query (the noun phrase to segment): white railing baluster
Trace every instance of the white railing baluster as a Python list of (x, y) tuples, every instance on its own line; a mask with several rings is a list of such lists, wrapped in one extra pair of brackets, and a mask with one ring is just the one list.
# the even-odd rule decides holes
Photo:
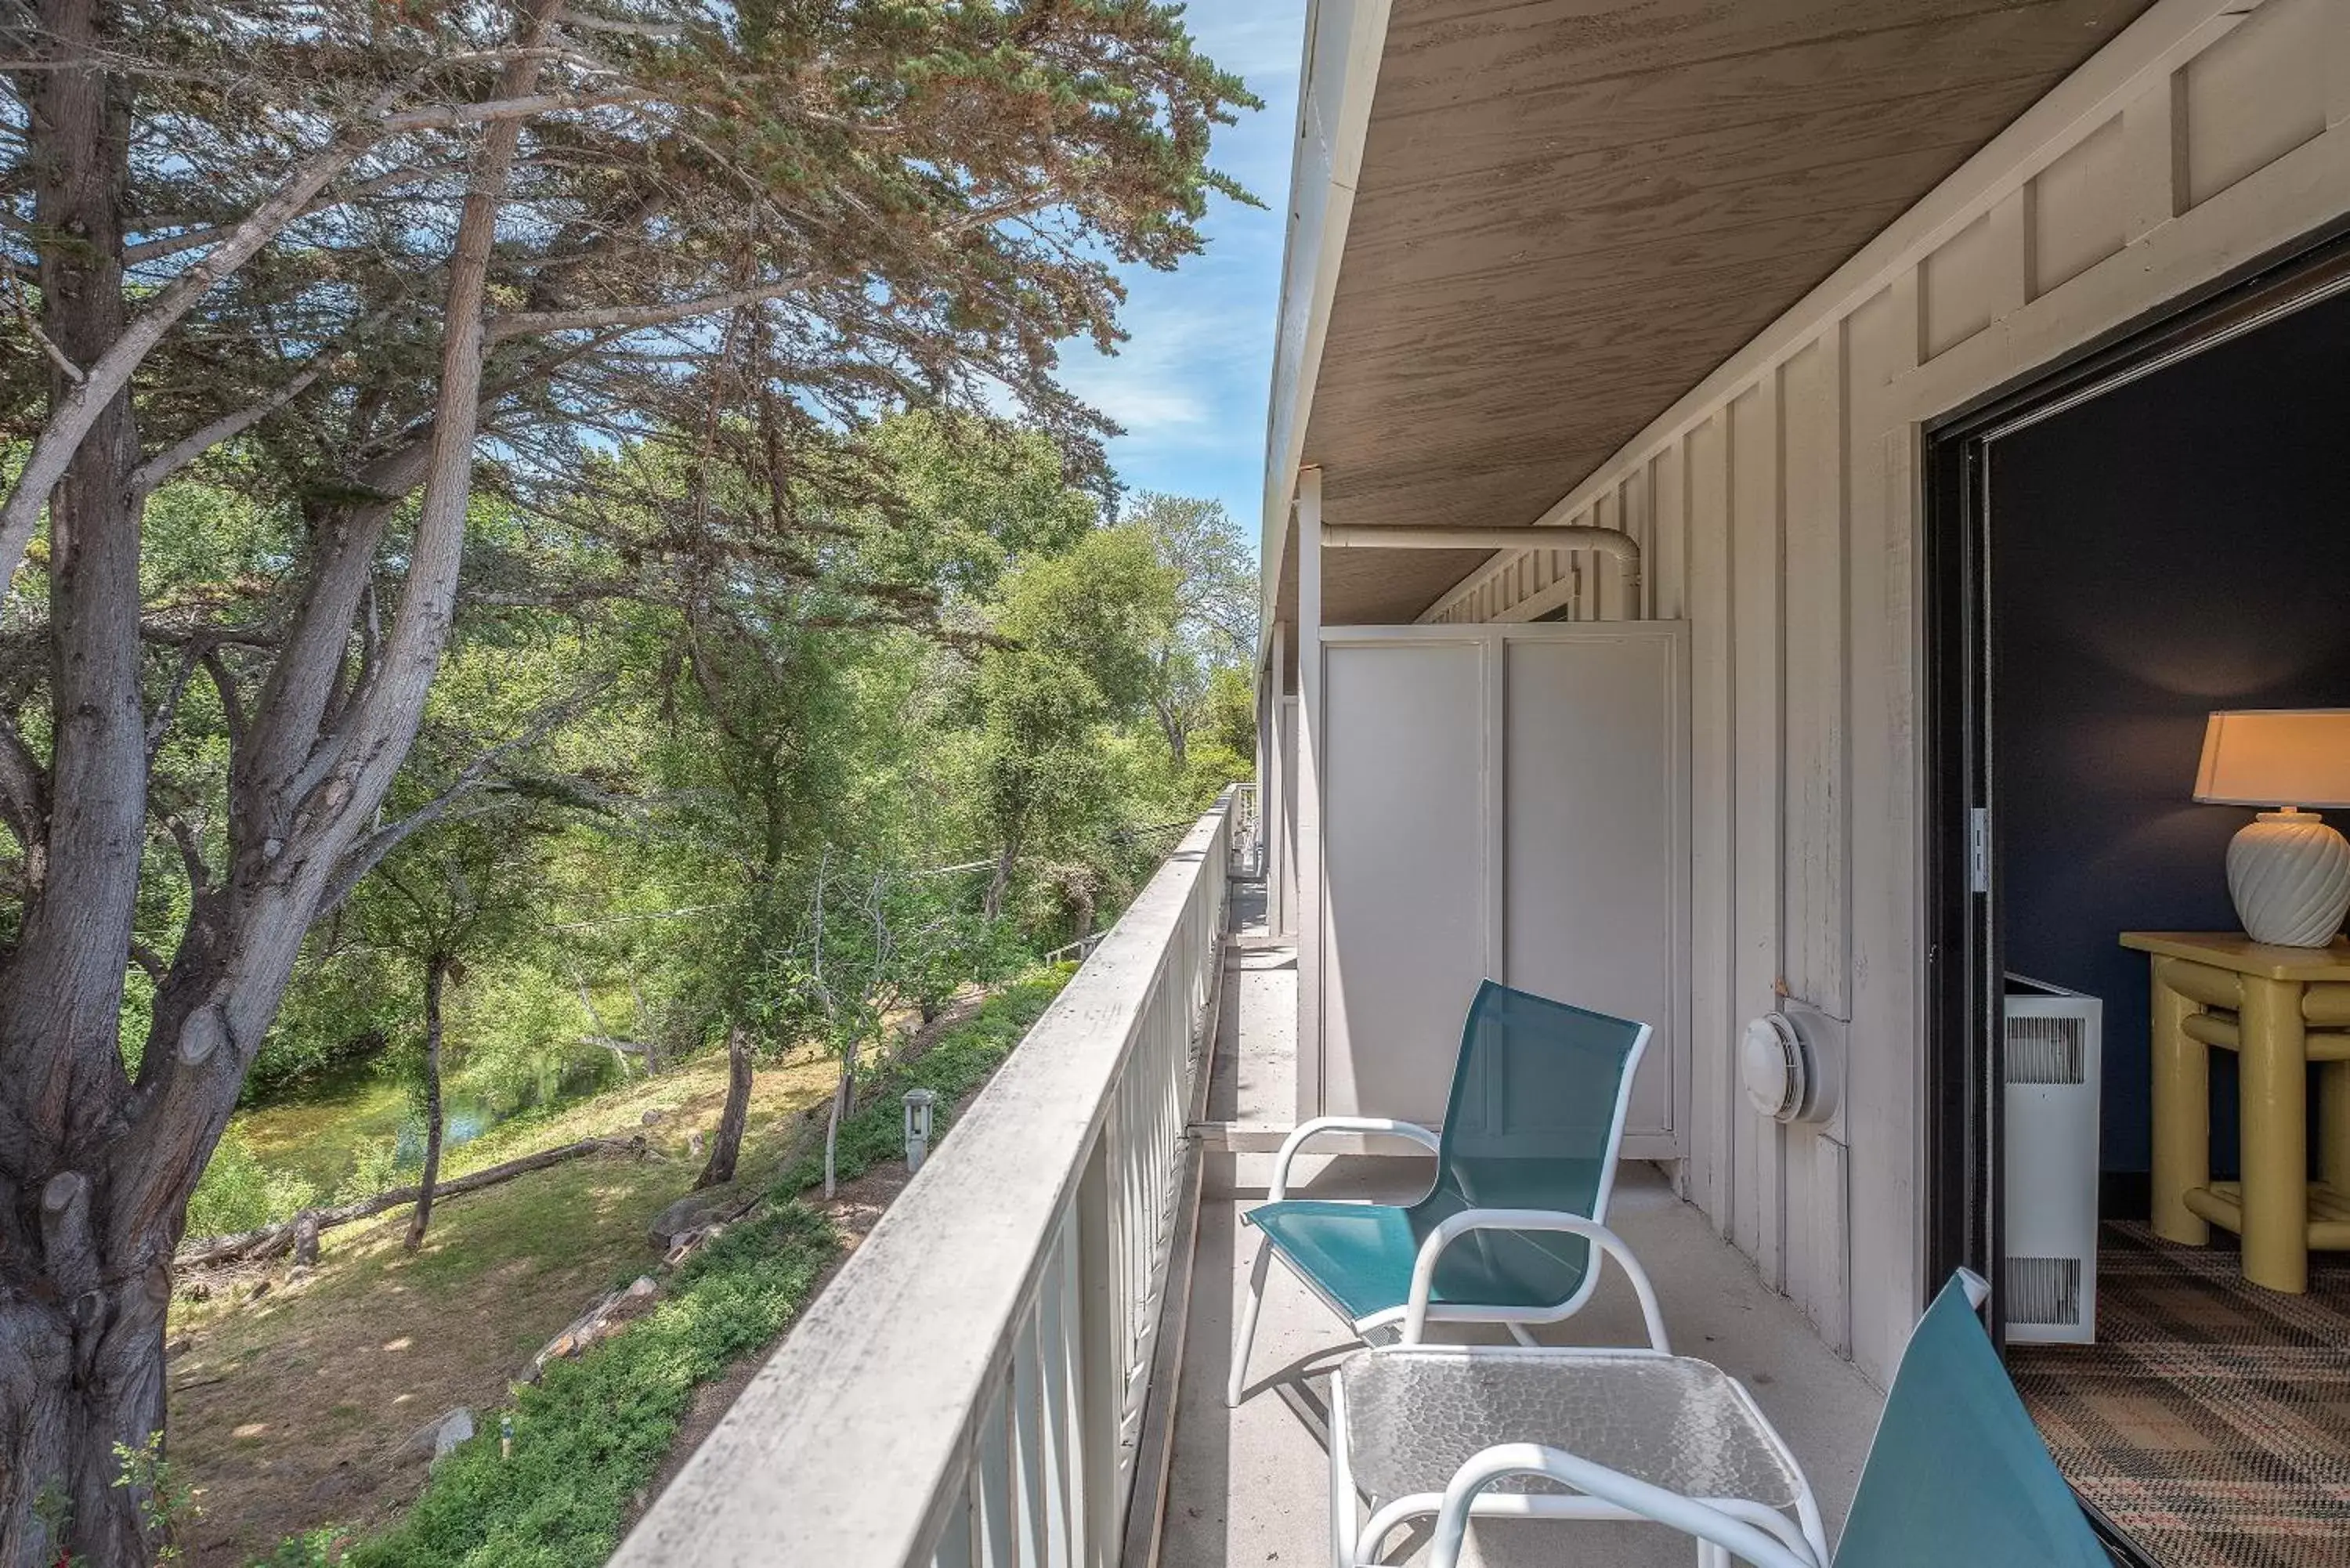
[(1038, 1357), (1042, 1381), (1041, 1402), (1046, 1536), (1044, 1558), (1052, 1568), (1069, 1568), (1076, 1525), (1072, 1514), (1073, 1502), (1068, 1315), (1071, 1221), (1065, 1216), (1039, 1294), (1037, 1319)]
[(970, 1472), (966, 1466), (960, 1486), (954, 1489), (936, 1549), (932, 1555), (932, 1568), (975, 1568), (972, 1552), (972, 1513), (970, 1495)]
[(1109, 1568), (1118, 1549), (1118, 1523), (1121, 1517), (1118, 1433), (1124, 1383), (1118, 1374), (1123, 1332), (1112, 1264), (1115, 1204), (1110, 1174), (1114, 1165), (1107, 1139), (1096, 1140), (1074, 1205), (1079, 1240), (1077, 1289), (1080, 1310), (1078, 1351), (1084, 1383), (1079, 1390), (1080, 1445), (1076, 1456), (1086, 1525), (1081, 1560), (1087, 1568)]
[(775, 1563), (837, 1568), (1116, 1568), (1166, 1292), (1186, 1161), (1185, 1128), (1212, 1017), (1240, 798), (1237, 785), (1189, 833), (957, 1124), (613, 1560), (616, 1568)]
[(1018, 1563), (1021, 1568), (1043, 1568), (1046, 1556), (1046, 1485), (1044, 1473), (1046, 1461), (1043, 1434), (1043, 1394), (1035, 1318), (1032, 1314), (1014, 1337), (1010, 1399), (1014, 1493), (1018, 1531)]
[(1007, 1399), (1009, 1377), (1000, 1376), (983, 1408), (972, 1469), (977, 1492), (978, 1559), (984, 1568), (1012, 1568), (1017, 1561), (1017, 1523), (1013, 1506), (1011, 1437)]

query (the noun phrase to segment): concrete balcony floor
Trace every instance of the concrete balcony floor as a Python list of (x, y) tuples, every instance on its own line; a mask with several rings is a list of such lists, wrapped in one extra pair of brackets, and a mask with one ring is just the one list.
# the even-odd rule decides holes
[[(1272, 1270), (1245, 1402), (1234, 1411), (1223, 1406), (1232, 1331), (1257, 1240), (1238, 1216), (1265, 1195), (1271, 1155), (1212, 1153), (1207, 1161), (1177, 1402), (1161, 1559), (1167, 1568), (1317, 1568), (1331, 1563), (1325, 1422), (1328, 1369), (1356, 1345), (1337, 1320), (1282, 1268)], [(1763, 1288), (1751, 1265), (1648, 1164), (1628, 1164), (1619, 1175), (1611, 1218), (1653, 1277), (1677, 1350), (1715, 1361), (1744, 1382), (1804, 1466), (1834, 1535), (1842, 1521), (1883, 1397), (1820, 1340), (1791, 1303)], [(1210, 1114), (1213, 1120), (1278, 1125), (1294, 1121), (1295, 952), (1267, 936), (1247, 900), (1235, 899), (1236, 937), (1228, 954)], [(1642, 1568), (1695, 1561), (1690, 1540), (1656, 1526), (1492, 1521), (1473, 1527), (1474, 1559), (1495, 1568)], [(1426, 1189), (1430, 1166), (1419, 1158), (1357, 1156), (1298, 1162), (1313, 1195), (1407, 1199)], [(1570, 1321), (1538, 1332), (1546, 1344), (1640, 1344), (1638, 1307), (1620, 1272), (1610, 1269), (1594, 1303)], [(1425, 1527), (1390, 1538), (1388, 1562), (1425, 1561)]]

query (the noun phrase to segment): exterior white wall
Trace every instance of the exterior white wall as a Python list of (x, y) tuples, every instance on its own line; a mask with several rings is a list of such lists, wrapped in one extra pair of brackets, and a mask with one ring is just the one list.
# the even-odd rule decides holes
[[(1596, 613), (1685, 618), (1692, 624), (1692, 1199), (1872, 1376), (1887, 1378), (1922, 1299), (1919, 514), (1921, 426), (2350, 214), (2350, 4), (2341, 0), (2163, 0), (1808, 297), (1650, 426), (1543, 519), (1622, 527), (1642, 540), (1650, 564), (1641, 607), (1601, 599)], [(1773, 1007), (1780, 989), (1852, 1024), (1843, 1141), (1755, 1118), (1735, 1091), (1731, 1054), (1742, 1021)], [(1497, 558), (1423, 618), (1453, 623), (1596, 613), (1573, 561), (1525, 551)]]
[(1489, 978), (1651, 1024), (1656, 1030), (1629, 1099), (1624, 1157), (1674, 1161), (1686, 1153), (1686, 633), (1679, 623), (1649, 622), (1576, 627), (1336, 627), (1321, 634), (1322, 900), (1308, 914), (1301, 945), (1318, 956), (1319, 987), (1303, 1001), (1298, 1113), (1391, 1116), (1431, 1126), (1443, 1119), (1464, 1016), (1481, 981)]
[(1298, 884), (1296, 825), (1297, 814), (1296, 763), (1299, 700), (1293, 696), (1277, 699), (1274, 704), (1281, 827), (1273, 843), (1277, 889), (1274, 907), (1271, 912), (1273, 931), (1281, 937), (1295, 937), (1297, 930), (1296, 892)]

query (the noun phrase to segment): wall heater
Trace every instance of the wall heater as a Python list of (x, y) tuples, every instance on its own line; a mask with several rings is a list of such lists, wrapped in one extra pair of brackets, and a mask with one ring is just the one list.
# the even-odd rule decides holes
[(2006, 1337), (2010, 1343), (2093, 1343), (2095, 1338), (2099, 1173), (2101, 1000), (2010, 973), (2004, 1007), (2004, 1253), (2002, 1289)]

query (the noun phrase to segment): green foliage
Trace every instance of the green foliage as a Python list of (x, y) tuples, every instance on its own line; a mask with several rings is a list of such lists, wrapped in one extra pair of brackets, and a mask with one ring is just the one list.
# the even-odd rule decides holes
[(148, 1538), (156, 1542), (155, 1562), (169, 1563), (183, 1556), (183, 1550), (174, 1538), (178, 1524), (200, 1514), (191, 1488), (176, 1477), (170, 1462), (162, 1455), (163, 1431), (158, 1428), (136, 1447), (118, 1441), (111, 1448), (119, 1470), (112, 1483), (116, 1489), (131, 1491)]
[(1225, 783), (1253, 777), (1257, 723), (1254, 689), (1246, 669), (1236, 665), (1225, 665), (1215, 670), (1209, 682), (1200, 738), (1232, 757), (1246, 759), (1243, 771), (1227, 775)]
[(333, 927), (313, 934), (298, 974), (258, 1053), (244, 1092), (247, 1103), (264, 1100), (345, 1064), (374, 1056), (402, 1031), (412, 1027), (415, 1015), (412, 980), (389, 952), (359, 943), (338, 941)]
[(514, 1454), (504, 1459), (494, 1430), (463, 1445), (437, 1468), (417, 1504), (390, 1532), (356, 1546), (343, 1561), (352, 1568), (596, 1568), (615, 1550), (629, 1499), (652, 1475), (668, 1451), (696, 1386), (774, 1339), (803, 1306), (838, 1244), (827, 1223), (813, 1210), (793, 1203), (730, 1231), (681, 1268), (671, 1293), (648, 1316), (577, 1361), (557, 1361), (538, 1385), (520, 1389), (514, 1411)]
[(241, 1129), (233, 1124), (220, 1139), (187, 1209), (187, 1235), (201, 1236), (233, 1233), (279, 1222), (320, 1201), (319, 1189), (296, 1174), (268, 1167), (255, 1156)]
[(507, 961), (482, 961), (470, 966), (464, 982), (454, 990), (450, 1027), (452, 1037), (462, 1044), (463, 1069), (458, 1080), (465, 1091), (484, 1100), (503, 1117), (551, 1103), (565, 1094), (567, 1080), (602, 1080), (613, 1059), (602, 1050), (578, 1044), (591, 1030), (572, 981), (550, 957), (532, 952)]
[(858, 516), (858, 566), (875, 581), (930, 582), (949, 593), (977, 599), (993, 593), (1006, 567), (1023, 559), (1065, 553), (1096, 524), (1098, 503), (1069, 483), (1065, 455), (1045, 432), (967, 415), (921, 410), (881, 421), (866, 443), (890, 473), (890, 509), (870, 508)]
[(1176, 613), (1177, 577), (1145, 529), (1123, 524), (1092, 531), (1064, 553), (1037, 558), (1008, 579), (996, 628), (1031, 658), (1083, 674), (1097, 691), (1105, 718), (1128, 719), (1140, 713), (1151, 686), (1153, 641), (1165, 635)]
[(399, 1171), (396, 1137), (366, 1141), (358, 1149), (350, 1172), (333, 1195), (336, 1202), (355, 1201), (391, 1189), (398, 1184)]
[(329, 1568), (341, 1561), (342, 1550), (348, 1542), (348, 1532), (339, 1526), (327, 1525), (286, 1539), (266, 1557), (258, 1561), (252, 1568)]
[[(911, 1087), (927, 1087), (936, 1095), (933, 1138), (944, 1130), (956, 1102), (975, 1088), (1012, 1052), (1074, 971), (1074, 966), (1063, 965), (1038, 971), (989, 997), (971, 1018), (944, 1032), (930, 1050), (912, 1061), (892, 1064), (865, 1088), (860, 1107), (845, 1120), (838, 1133), (837, 1176), (850, 1180), (878, 1163), (903, 1157), (903, 1094)], [(823, 1182), (822, 1153), (811, 1151), (785, 1168), (771, 1188), (771, 1196), (784, 1199)]]
[(1007, 577), (994, 628), (1005, 642), (982, 655), (978, 672), (980, 740), (977, 751), (980, 828), (1010, 859), (1036, 854), (1103, 865), (1105, 839), (1127, 819), (1114, 732), (1147, 710), (1155, 679), (1154, 649), (1169, 633), (1175, 611), (1177, 581), (1144, 530), (1123, 525), (1095, 531), (1065, 555), (1031, 561)]

